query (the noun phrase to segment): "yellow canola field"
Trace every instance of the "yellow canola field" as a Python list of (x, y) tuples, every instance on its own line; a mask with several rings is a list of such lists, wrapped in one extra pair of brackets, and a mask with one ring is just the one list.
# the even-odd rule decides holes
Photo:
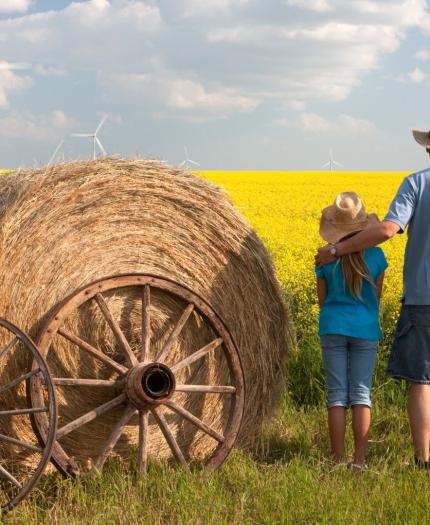
[[(331, 204), (340, 191), (356, 191), (362, 199), (368, 212), (375, 212), (382, 220), (400, 183), (407, 173), (307, 172), (248, 172), (204, 172), (203, 175), (226, 190), (237, 207), (250, 222), (271, 253), (279, 279), (291, 306), (298, 337), (315, 336), (317, 328), (318, 308), (316, 298), (314, 266), (314, 254), (317, 247), (325, 243), (319, 235), (319, 222), (322, 208)], [(387, 270), (381, 312), (382, 326), (386, 336), (390, 336), (398, 313), (402, 284), (401, 272), (405, 242), (405, 235), (399, 235), (382, 246), (390, 266)]]

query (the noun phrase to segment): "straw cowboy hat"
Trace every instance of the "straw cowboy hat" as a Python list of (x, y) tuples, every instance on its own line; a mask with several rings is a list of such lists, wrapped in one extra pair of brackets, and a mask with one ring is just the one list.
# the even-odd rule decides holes
[(413, 135), (415, 139), (421, 146), (426, 147), (430, 147), (430, 131), (428, 130), (418, 130), (414, 129), (416, 130), (412, 130)]
[(354, 192), (343, 192), (338, 194), (333, 204), (323, 209), (320, 224), (320, 234), (323, 239), (330, 243), (336, 243), (349, 234), (361, 231), (365, 229), (372, 224), (379, 222), (378, 217), (374, 214), (367, 214), (364, 206), (359, 196)]

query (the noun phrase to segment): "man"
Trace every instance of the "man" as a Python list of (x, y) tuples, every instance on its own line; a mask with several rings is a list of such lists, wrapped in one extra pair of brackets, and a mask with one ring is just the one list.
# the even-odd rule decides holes
[[(383, 221), (369, 227), (347, 240), (320, 248), (315, 258), (317, 267), (333, 261), (337, 257), (371, 247), (386, 241), (408, 228), (408, 238), (405, 253), (404, 265), (402, 306), (393, 343), (387, 371), (390, 376), (408, 381), (410, 385), (408, 404), (408, 413), (415, 454), (415, 462), (420, 467), (429, 469), (430, 423), (430, 168), (405, 177)], [(413, 130), (414, 139), (430, 153), (430, 131)]]

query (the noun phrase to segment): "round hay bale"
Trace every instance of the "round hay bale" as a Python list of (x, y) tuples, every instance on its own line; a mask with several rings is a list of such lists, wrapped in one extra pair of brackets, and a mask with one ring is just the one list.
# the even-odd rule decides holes
[[(141, 272), (166, 277), (188, 287), (207, 300), (224, 320), (235, 340), (241, 357), (245, 378), (245, 407), (238, 445), (248, 447), (253, 444), (260, 433), (263, 422), (276, 408), (284, 387), (289, 329), (287, 312), (268, 252), (248, 223), (240, 216), (222, 190), (194, 174), (154, 161), (109, 158), (95, 161), (78, 161), (37, 170), (26, 170), (4, 175), (0, 178), (0, 259), (2, 271), (0, 278), (0, 314), (36, 338), (47, 315), (72, 291), (99, 278), (120, 273)], [(94, 459), (118, 415), (115, 410), (70, 434), (63, 442), (71, 453), (83, 461)], [(82, 377), (107, 378), (106, 373), (90, 356), (82, 357), (62, 339), (54, 344), (55, 360), (50, 365), (55, 375), (64, 377), (65, 369)], [(139, 304), (133, 292), (106, 296), (110, 308), (136, 352), (140, 343), (140, 323)], [(72, 330), (114, 357), (115, 345), (108, 327), (92, 328), (95, 318), (101, 313), (88, 307), (69, 323)], [(60, 409), (75, 417), (104, 402), (107, 394), (101, 389), (69, 389), (59, 396)], [(166, 333), (166, 326), (181, 315), (183, 305), (166, 296), (155, 294), (151, 314), (153, 345), (159, 348), (163, 341), (156, 338), (158, 333)], [(207, 436), (185, 435), (179, 421), (172, 416), (170, 422), (181, 446), (185, 446), (190, 457), (204, 457), (213, 444)], [(227, 414), (214, 408), (220, 402), (220, 396), (206, 396), (204, 402), (183, 398), (190, 410), (220, 429)], [(184, 348), (200, 348), (207, 338), (196, 316), (187, 325), (170, 358), (178, 361)], [(217, 383), (226, 372), (215, 355), (200, 362), (194, 372)], [(118, 455), (127, 456), (136, 442), (136, 427), (128, 427), (115, 449)], [(150, 432), (150, 454), (169, 457), (170, 451), (160, 432)], [(2, 383), (13, 373), (14, 361), (6, 360), (1, 365)], [(14, 421), (16, 433), (25, 439), (27, 423), (21, 418)]]

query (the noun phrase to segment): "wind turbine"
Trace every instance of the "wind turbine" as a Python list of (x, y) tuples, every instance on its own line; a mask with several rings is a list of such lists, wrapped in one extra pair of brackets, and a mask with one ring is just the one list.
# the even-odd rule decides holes
[(329, 161), (322, 166), (323, 169), (327, 167), (329, 167), (331, 172), (333, 169), (333, 167), (344, 167), (343, 165), (333, 159), (333, 154), (332, 149), (330, 149), (329, 154)]
[[(60, 149), (63, 145), (64, 144), (64, 140), (61, 140), (59, 144), (57, 146), (48, 163), (47, 166), (48, 167), (53, 163)], [(63, 153), (63, 157), (64, 159), (64, 155)]]
[(191, 160), (189, 157), (187, 148), (184, 145), (184, 149), (185, 159), (179, 166), (180, 167), (186, 167), (188, 170), (191, 166), (189, 165), (194, 165), (199, 166), (200, 164), (195, 161)]
[(96, 157), (96, 143), (103, 155), (106, 155), (107, 153), (97, 135), (102, 127), (107, 118), (107, 115), (105, 115), (100, 122), (96, 129), (94, 133), (75, 133), (70, 136), (75, 137), (80, 137), (91, 138), (93, 142), (93, 158), (95, 161)]

